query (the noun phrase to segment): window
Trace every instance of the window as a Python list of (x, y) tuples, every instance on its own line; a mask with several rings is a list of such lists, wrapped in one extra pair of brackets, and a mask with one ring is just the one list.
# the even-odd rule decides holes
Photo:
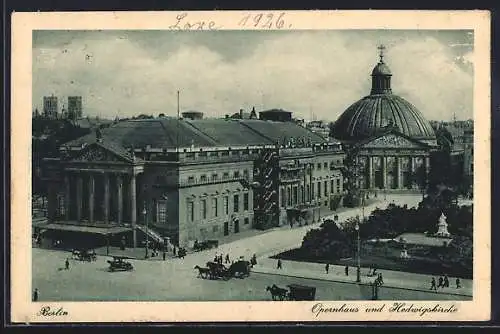
[(218, 199), (216, 198), (212, 198), (212, 212), (214, 217), (217, 217), (218, 215)]
[(186, 153), (186, 158), (189, 159), (195, 159), (195, 153), (193, 152), (188, 152), (190, 153)]
[(326, 162), (325, 161), (323, 166), (325, 170), (326, 169), (328, 168), (328, 163)]
[(244, 224), (247, 225), (249, 224), (249, 218), (244, 218)]
[(290, 206), (292, 205), (292, 199), (291, 188), (289, 187), (287, 187), (287, 205)]
[(245, 211), (249, 210), (249, 194), (247, 193), (244, 194), (243, 206), (243, 210)]
[(239, 156), (239, 151), (232, 151), (231, 155), (234, 156)]
[(334, 191), (334, 181), (333, 178), (330, 182), (330, 193), (332, 193), (333, 195)]
[(317, 165), (317, 169), (320, 170), (321, 170), (321, 163), (318, 163)]
[(224, 172), (222, 177), (224, 180), (229, 179), (229, 173), (228, 172)]
[(64, 194), (58, 194), (57, 196), (57, 200), (58, 208), (57, 206), (58, 215), (60, 216), (64, 216), (66, 213), (65, 202), (65, 198)]
[(199, 152), (198, 156), (201, 157), (207, 157), (207, 152)]
[(311, 200), (315, 198), (315, 190), (314, 183), (312, 183), (311, 186), (311, 191), (310, 195), (311, 193), (311, 198), (310, 198)]
[(321, 197), (321, 183), (320, 180), (317, 184), (317, 196), (319, 200)]
[(229, 156), (229, 152), (227, 151), (222, 151), (221, 154), (221, 156)]
[(227, 215), (229, 214), (229, 198), (230, 197), (226, 196), (225, 195), (223, 203), (224, 205), (224, 214)]
[(194, 176), (190, 176), (189, 178), (188, 176), (188, 184), (192, 184), (196, 181), (195, 180)]
[(194, 221), (194, 202), (190, 201), (187, 204), (187, 217), (190, 222)]
[(243, 177), (247, 179), (248, 179), (249, 175), (249, 172), (246, 168), (243, 172)]
[(234, 178), (239, 178), (240, 176), (240, 175), (239, 171), (235, 171), (234, 174)]
[(166, 201), (158, 201), (157, 204), (157, 222), (160, 223), (166, 223), (167, 221), (167, 205)]
[(281, 207), (285, 207), (286, 205), (286, 201), (285, 190), (283, 187), (280, 192), (281, 198)]
[(202, 199), (201, 202), (201, 206), (200, 211), (201, 209), (201, 215), (202, 219), (206, 219), (207, 217), (207, 203), (206, 199)]
[(214, 233), (218, 232), (219, 228), (218, 225), (214, 225), (212, 228), (212, 232)]
[(204, 174), (200, 176), (200, 181), (202, 182), (206, 182), (207, 180), (207, 176)]
[(340, 179), (337, 179), (336, 182), (337, 191), (340, 192), (341, 190)]
[(233, 208), (234, 206), (233, 212), (239, 212), (239, 195), (235, 194), (233, 197)]
[(219, 156), (218, 152), (210, 152), (209, 156), (212, 157), (218, 157)]
[(212, 177), (212, 181), (214, 181), (218, 180), (218, 174), (214, 173), (211, 177)]
[(327, 181), (324, 181), (324, 195), (325, 197), (328, 196), (328, 186)]

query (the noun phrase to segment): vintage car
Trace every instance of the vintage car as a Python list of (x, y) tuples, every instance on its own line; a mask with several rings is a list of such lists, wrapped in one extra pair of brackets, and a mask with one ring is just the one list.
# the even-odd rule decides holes
[(218, 247), (218, 240), (206, 240), (201, 242), (195, 241), (195, 242), (193, 246), (193, 250), (196, 251), (202, 251), (207, 249), (216, 248)]
[(289, 284), (288, 287), (290, 291), (288, 296), (289, 300), (301, 301), (308, 300), (315, 300), (315, 298), (316, 288), (314, 287), (305, 286), (297, 284)]
[(133, 267), (131, 263), (127, 261), (125, 261), (126, 257), (117, 256), (113, 256), (113, 260), (108, 260), (109, 266), (109, 271), (113, 272), (116, 271), (132, 271)]

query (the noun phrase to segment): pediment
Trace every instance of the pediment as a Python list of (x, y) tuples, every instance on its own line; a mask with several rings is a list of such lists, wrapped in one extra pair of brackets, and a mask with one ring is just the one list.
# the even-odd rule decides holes
[(390, 148), (421, 149), (426, 147), (427, 145), (416, 142), (402, 136), (392, 133), (391, 134), (387, 134), (380, 137), (374, 139), (361, 146), (364, 148)]
[(132, 162), (129, 158), (121, 155), (101, 145), (95, 144), (91, 144), (82, 149), (72, 160), (78, 161), (97, 162)]

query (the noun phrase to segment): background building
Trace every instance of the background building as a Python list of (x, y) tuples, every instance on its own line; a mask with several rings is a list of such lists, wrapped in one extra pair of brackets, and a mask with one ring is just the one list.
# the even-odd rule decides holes
[(82, 107), (82, 97), (80, 96), (68, 96), (68, 118), (75, 120), (81, 118), (82, 118), (83, 114)]
[(58, 99), (57, 97), (52, 95), (53, 96), (45, 96), (43, 99), (43, 112), (45, 117), (50, 118), (57, 118), (58, 110)]

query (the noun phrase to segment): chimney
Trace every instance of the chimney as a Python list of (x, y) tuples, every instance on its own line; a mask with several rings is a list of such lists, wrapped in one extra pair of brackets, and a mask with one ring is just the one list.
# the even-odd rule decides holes
[(240, 109), (239, 113), (240, 119), (243, 119), (243, 109)]

